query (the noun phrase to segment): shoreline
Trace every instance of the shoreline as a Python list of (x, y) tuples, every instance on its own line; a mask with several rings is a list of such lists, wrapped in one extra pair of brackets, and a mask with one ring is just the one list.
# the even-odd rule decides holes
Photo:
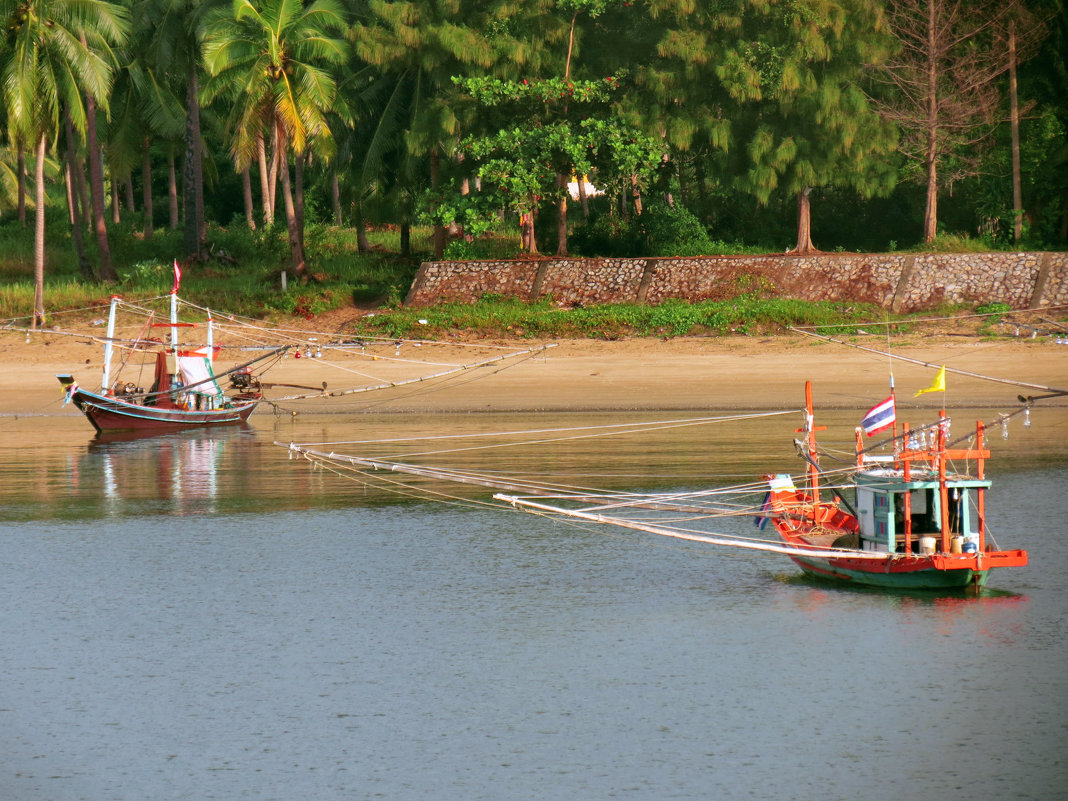
[[(470, 414), (486, 412), (610, 412), (795, 409), (801, 407), (805, 381), (811, 379), (818, 408), (866, 410), (889, 396), (890, 363), (886, 356), (798, 336), (768, 337), (683, 337), (671, 339), (566, 340), (513, 366), (481, 367), (453, 378), (340, 397), (312, 398), (283, 405), (302, 414)], [(947, 367), (946, 408), (1018, 408), (1017, 396), (1046, 394), (1040, 387), (1068, 384), (1068, 346), (1041, 340), (986, 340), (934, 337), (893, 347), (893, 354)], [(80, 414), (71, 406), (64, 407), (56, 373), (70, 373), (88, 385), (98, 382), (102, 355), (99, 345), (39, 332), (26, 341), (20, 336), (0, 337), (0, 416), (52, 417)], [(379, 381), (401, 381), (418, 374), (419, 364), (463, 363), (463, 343), (431, 344), (394, 361), (384, 357), (369, 367), (369, 357), (332, 353), (326, 359), (284, 358), (265, 375), (265, 381), (318, 387), (326, 379), (331, 390)], [(939, 392), (914, 398), (914, 392), (930, 385), (937, 369), (894, 359), (893, 370), (899, 409), (936, 409), (943, 403)], [(954, 373), (953, 369), (1037, 385), (1031, 389)], [(496, 347), (535, 347), (544, 342), (518, 341), (484, 343)], [(1068, 397), (1042, 401), (1043, 406), (1068, 406)], [(437, 362), (429, 359), (431, 347), (442, 349)], [(278, 390), (266, 391), (267, 401), (280, 397)], [(269, 403), (255, 413), (270, 413)], [(870, 347), (880, 349), (872, 336)]]

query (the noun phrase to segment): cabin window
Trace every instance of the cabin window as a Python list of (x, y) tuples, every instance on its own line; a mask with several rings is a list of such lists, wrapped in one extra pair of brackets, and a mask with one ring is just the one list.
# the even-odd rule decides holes
[(913, 535), (940, 532), (940, 518), (937, 512), (938, 506), (937, 489), (924, 488), (910, 491), (910, 510)]

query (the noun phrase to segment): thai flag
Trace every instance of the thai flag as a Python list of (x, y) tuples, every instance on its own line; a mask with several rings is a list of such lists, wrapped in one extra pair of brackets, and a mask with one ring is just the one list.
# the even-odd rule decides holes
[(894, 396), (891, 397), (873, 407), (867, 412), (862, 420), (861, 426), (868, 437), (880, 431), (891, 426), (896, 420)]

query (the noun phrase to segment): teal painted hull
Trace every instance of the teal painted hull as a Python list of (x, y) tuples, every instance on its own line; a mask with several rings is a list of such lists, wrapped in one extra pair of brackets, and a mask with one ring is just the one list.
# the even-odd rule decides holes
[(890, 589), (925, 590), (982, 589), (986, 584), (990, 570), (955, 569), (951, 570), (927, 569), (902, 572), (860, 571), (829, 564), (827, 560), (790, 557), (808, 574), (822, 579), (842, 581), (846, 583)]

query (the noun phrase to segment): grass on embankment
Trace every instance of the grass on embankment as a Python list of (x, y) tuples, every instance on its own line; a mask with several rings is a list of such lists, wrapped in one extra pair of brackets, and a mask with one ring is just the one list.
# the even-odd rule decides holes
[[(781, 333), (791, 326), (829, 326), (824, 333), (852, 333), (859, 324), (887, 319), (884, 309), (871, 304), (827, 301), (811, 302), (768, 296), (758, 282), (740, 280), (733, 298), (692, 302), (675, 299), (656, 306), (625, 303), (563, 309), (548, 298), (532, 303), (489, 295), (474, 303), (448, 303), (423, 309), (400, 306), (421, 261), (429, 257), (430, 229), (413, 228), (411, 241), (417, 252), (410, 258), (401, 258), (397, 228), (368, 231), (373, 252), (358, 254), (354, 230), (309, 224), (305, 241), (313, 279), (303, 284), (289, 274), (285, 292), (280, 286), (288, 255), (284, 226), (251, 232), (240, 222), (227, 228), (209, 228), (209, 260), (184, 268), (180, 294), (188, 301), (227, 313), (283, 321), (294, 317), (309, 320), (336, 309), (352, 309), (351, 320), (340, 334), (432, 339), (450, 336), (514, 338), (586, 338), (615, 339), (628, 336), (761, 335)], [(168, 294), (173, 283), (172, 261), (182, 251), (181, 232), (160, 230), (148, 241), (129, 226), (110, 229), (113, 260), (120, 278), (116, 284), (81, 280), (69, 237), (69, 227), (56, 223), (50, 235), (45, 290), (47, 326), (71, 327), (102, 315), (111, 294), (119, 294), (131, 301)], [(32, 227), (10, 222), (0, 225), (0, 325), (28, 326), (33, 300)], [(504, 235), (495, 244), (495, 258), (507, 258), (515, 244)], [(993, 333), (995, 317), (977, 324), (972, 333)], [(1009, 307), (994, 303), (984, 312), (1006, 312)], [(909, 328), (908, 317), (894, 327), (900, 333)], [(962, 309), (943, 309), (939, 314), (951, 314)]]
[(399, 308), (355, 320), (351, 332), (407, 338), (438, 338), (454, 331), (464, 331), (485, 336), (529, 338), (583, 338), (616, 339), (627, 336), (673, 337), (698, 334), (713, 335), (781, 333), (791, 325), (854, 325), (881, 315), (880, 309), (868, 304), (800, 301), (786, 298), (765, 298), (750, 293), (727, 300), (690, 302), (682, 300), (669, 300), (658, 306), (631, 304), (610, 304), (565, 309), (555, 306), (549, 297), (532, 303), (489, 295), (474, 303), (447, 303), (427, 308)]

